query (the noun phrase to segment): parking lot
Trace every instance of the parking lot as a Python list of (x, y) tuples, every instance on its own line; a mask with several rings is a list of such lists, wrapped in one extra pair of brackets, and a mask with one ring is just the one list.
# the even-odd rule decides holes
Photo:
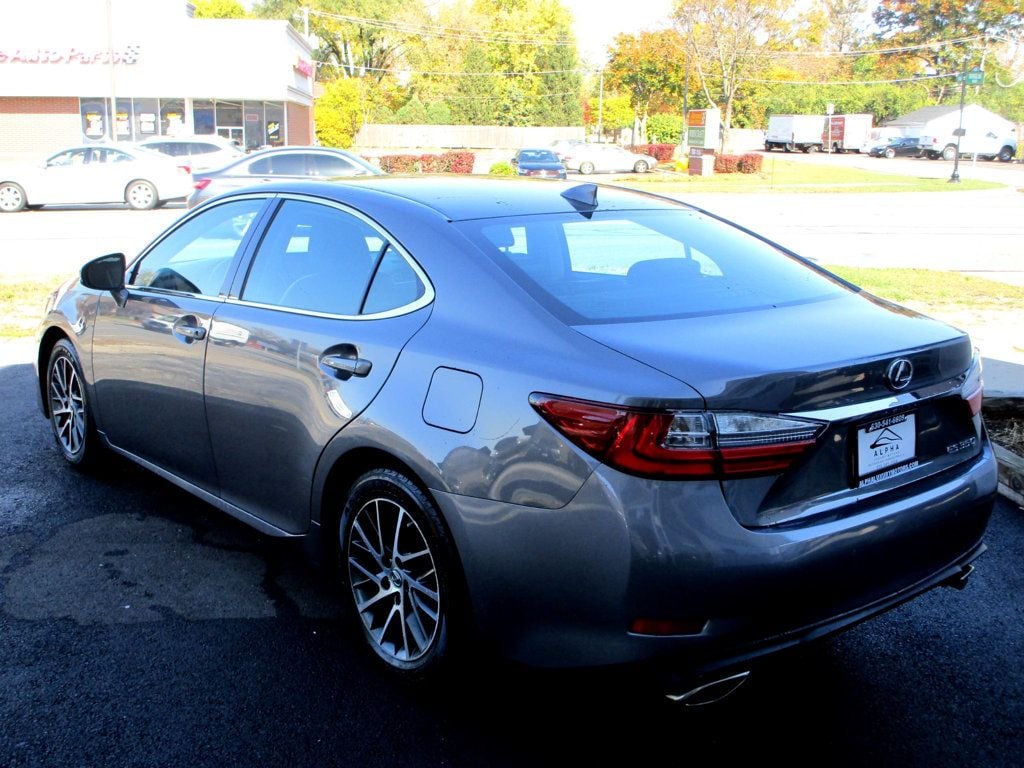
[[(77, 473), (62, 464), (36, 402), (31, 343), (0, 343), (0, 427), (8, 437), (0, 450), (0, 766), (110, 765), (453, 765), (492, 766), (725, 762), (749, 757), (751, 745), (798, 765), (1015, 766), (1024, 752), (1024, 510), (1000, 500), (987, 539), (989, 547), (965, 591), (940, 589), (837, 637), (768, 661), (736, 696), (710, 708), (686, 711), (670, 706), (634, 672), (533, 672), (485, 660), (440, 684), (403, 686), (381, 671), (362, 646), (328, 579), (306, 566), (295, 543), (264, 537), (142, 469), (115, 459), (101, 473)], [(709, 195), (697, 201), (827, 264), (860, 254), (864, 266), (930, 266), (1010, 276), (1021, 273), (1024, 226), (1020, 193), (1000, 190), (965, 194), (822, 195)], [(111, 209), (50, 210), (0, 217), (0, 277), (58, 279), (89, 257), (112, 251), (133, 252), (183, 212), (181, 208), (139, 212)]]

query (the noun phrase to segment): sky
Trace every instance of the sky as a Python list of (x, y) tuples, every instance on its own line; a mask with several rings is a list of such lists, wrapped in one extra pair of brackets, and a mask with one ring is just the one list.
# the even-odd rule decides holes
[(604, 63), (606, 50), (616, 35), (623, 32), (634, 33), (644, 30), (663, 28), (668, 25), (668, 17), (672, 10), (672, 0), (561, 0), (572, 11), (575, 21), (575, 31), (581, 56), (591, 64), (598, 65)]

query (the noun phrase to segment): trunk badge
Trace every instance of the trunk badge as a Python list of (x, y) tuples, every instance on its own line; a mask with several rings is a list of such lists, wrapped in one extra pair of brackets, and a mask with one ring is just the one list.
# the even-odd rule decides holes
[(903, 358), (899, 358), (892, 361), (888, 366), (885, 373), (886, 384), (893, 390), (901, 390), (906, 388), (910, 383), (913, 376), (914, 368), (910, 360)]

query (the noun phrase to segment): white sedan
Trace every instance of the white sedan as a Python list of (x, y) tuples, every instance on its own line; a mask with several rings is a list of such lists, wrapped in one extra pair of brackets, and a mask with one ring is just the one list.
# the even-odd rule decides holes
[(151, 151), (131, 147), (108, 145), (90, 145), (70, 148), (57, 153), (40, 165), (0, 167), (0, 212), (12, 212), (48, 205), (124, 202), (133, 209), (142, 210), (154, 208), (168, 201), (183, 199), (192, 191), (191, 175), (168, 159)]
[(644, 173), (657, 165), (658, 161), (653, 157), (643, 154), (635, 153), (613, 144), (581, 144), (567, 148), (564, 152), (563, 163), (567, 169), (576, 170), (585, 175), (601, 171), (614, 172), (627, 172)]

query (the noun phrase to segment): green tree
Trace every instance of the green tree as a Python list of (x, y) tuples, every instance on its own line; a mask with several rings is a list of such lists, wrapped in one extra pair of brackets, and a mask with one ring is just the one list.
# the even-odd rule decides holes
[(629, 93), (631, 106), (636, 116), (639, 140), (643, 144), (646, 140), (646, 125), (652, 102), (660, 96), (677, 95), (682, 91), (685, 70), (686, 42), (677, 30), (671, 29), (635, 34), (620, 34), (615, 38), (607, 71), (607, 81), (614, 87)]
[(235, 19), (244, 18), (246, 14), (245, 8), (236, 0), (194, 0), (195, 18), (218, 18)]
[(360, 81), (352, 78), (338, 78), (326, 85), (323, 93), (317, 100), (314, 107), (317, 140), (324, 146), (347, 148), (351, 146), (362, 121)]

